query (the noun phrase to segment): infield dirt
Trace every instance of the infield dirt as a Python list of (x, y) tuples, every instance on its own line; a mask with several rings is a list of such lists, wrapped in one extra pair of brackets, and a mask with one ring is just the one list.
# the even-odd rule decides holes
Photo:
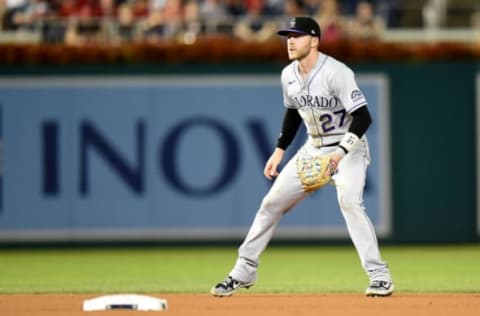
[(232, 297), (224, 298), (215, 298), (207, 294), (149, 294), (152, 296), (166, 299), (168, 303), (168, 310), (159, 312), (147, 312), (123, 310), (92, 312), (82, 312), (83, 300), (92, 298), (98, 295), (58, 294), (40, 294), (26, 295), (20, 294), (0, 295), (0, 316), (24, 316), (28, 315), (43, 316), (68, 316), (126, 315), (159, 315), (163, 314), (171, 316), (218, 316), (274, 316), (331, 315), (335, 316), (368, 315), (423, 315), (427, 316), (458, 315), (467, 316), (480, 315), (480, 293), (476, 294), (398, 294), (385, 298), (368, 298), (360, 294), (256, 294), (240, 293)]

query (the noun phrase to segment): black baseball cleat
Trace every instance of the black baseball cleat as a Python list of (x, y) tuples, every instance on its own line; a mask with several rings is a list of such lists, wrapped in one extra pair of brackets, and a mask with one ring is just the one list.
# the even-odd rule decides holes
[(255, 284), (255, 281), (249, 282), (243, 282), (235, 279), (230, 276), (228, 276), (225, 280), (215, 285), (210, 291), (210, 292), (213, 296), (220, 297), (224, 297), (233, 295), (239, 288), (249, 288)]
[(366, 289), (365, 294), (370, 297), (383, 297), (392, 295), (393, 291), (394, 291), (394, 287), (393, 283), (389, 281), (385, 281), (375, 280), (376, 281), (371, 281), (371, 282), (368, 288)]

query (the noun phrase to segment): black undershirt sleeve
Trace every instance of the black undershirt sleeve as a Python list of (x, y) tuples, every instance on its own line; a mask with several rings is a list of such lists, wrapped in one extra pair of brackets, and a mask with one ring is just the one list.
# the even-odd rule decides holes
[(292, 109), (288, 108), (285, 113), (281, 130), (280, 134), (277, 141), (277, 147), (285, 150), (290, 145), (294, 138), (297, 132), (302, 121), (302, 119), (297, 109)]
[(348, 131), (354, 134), (360, 138), (363, 136), (372, 122), (372, 120), (369, 112), (367, 106), (362, 106), (356, 110), (351, 113), (353, 119)]

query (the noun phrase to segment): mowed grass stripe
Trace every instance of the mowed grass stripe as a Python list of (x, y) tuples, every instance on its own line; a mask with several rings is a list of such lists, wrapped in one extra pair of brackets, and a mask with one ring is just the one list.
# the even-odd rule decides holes
[[(6, 249), (0, 250), (0, 293), (117, 293), (124, 292), (147, 293), (206, 293), (214, 283), (223, 279), (233, 266), (238, 251), (232, 247), (158, 247), (120, 248), (116, 247), (91, 249), (46, 249), (18, 250)], [(270, 246), (262, 257), (257, 285), (250, 292), (292, 293), (362, 293), (369, 281), (360, 266), (360, 262), (353, 246)], [(401, 292), (480, 292), (480, 245), (455, 245), (451, 246), (381, 246), (383, 256), (388, 262), (392, 270), (397, 290)]]

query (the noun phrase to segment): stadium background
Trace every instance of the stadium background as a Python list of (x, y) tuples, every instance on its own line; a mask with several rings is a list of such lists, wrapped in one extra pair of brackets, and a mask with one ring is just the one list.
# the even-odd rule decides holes
[[(384, 239), (394, 242), (418, 242), (422, 243), (455, 242), (478, 242), (476, 151), (476, 115), (478, 87), (476, 80), (478, 66), (476, 61), (423, 61), (373, 62), (349, 62), (359, 76), (380, 75), (387, 79), (386, 93), (390, 110), (390, 129), (385, 136), (389, 143), (390, 154), (391, 222), (391, 233)], [(43, 219), (42, 225), (49, 227), (45, 219), (55, 199), (45, 186), (45, 173), (53, 170), (45, 160), (56, 156), (43, 156), (40, 148), (46, 144), (37, 133), (46, 137), (49, 119), (59, 121), (58, 128), (63, 132), (68, 121), (62, 122), (61, 117), (73, 107), (87, 107), (82, 98), (63, 93), (57, 109), (51, 104), (37, 104), (24, 100), (23, 118), (28, 126), (22, 126), (21, 121), (11, 126), (7, 133), (9, 104), (4, 93), (1, 102), (3, 107), (2, 124), (4, 174), (2, 178), (2, 211), (0, 221), (4, 228), (3, 238), (8, 241), (15, 241), (15, 231), (5, 231), (10, 224), (18, 231), (24, 230), (35, 222), (35, 218)], [(181, 78), (196, 78), (211, 74), (210, 69), (232, 78), (238, 75), (254, 78), (264, 78), (268, 74), (270, 94), (275, 95), (274, 81), (282, 64), (251, 65), (247, 63), (232, 65), (215, 64), (192, 67), (184, 65), (169, 66), (166, 72), (161, 64), (152, 65), (145, 80), (153, 82), (160, 80), (167, 87), (179, 78), (171, 74), (182, 74)], [(118, 192), (135, 193), (115, 171), (101, 153), (96, 155), (90, 154), (106, 161), (96, 163), (111, 170), (104, 172), (106, 178), (105, 183), (94, 172), (90, 177), (90, 196), (96, 196), (96, 211), (105, 212), (104, 220), (110, 217), (113, 223), (119, 213), (133, 212), (135, 206), (122, 205), (102, 208), (101, 205), (112, 205)], [(158, 104), (139, 104), (137, 100), (124, 101), (123, 107), (130, 105), (133, 118), (123, 115), (119, 121), (114, 104), (99, 112), (101, 122), (106, 122), (97, 132), (110, 140), (111, 148), (122, 148), (122, 141), (137, 135), (131, 122), (138, 113), (138, 107), (156, 107), (159, 121), (168, 116), (161, 113), (171, 110)], [(37, 66), (33, 78), (31, 69), (18, 66), (9, 66), (9, 71), (4, 71), (2, 82), (7, 85), (15, 81), (20, 94), (29, 95), (29, 88), (20, 88), (22, 79), (39, 83), (45, 82), (51, 74), (60, 80), (54, 67)], [(247, 211), (233, 208), (225, 210), (235, 218), (235, 212), (247, 212), (242, 219), (245, 229), (265, 188), (265, 183), (250, 170), (249, 177), (255, 180), (243, 182), (244, 186), (257, 186), (253, 197), (241, 196), (252, 203)], [(79, 165), (72, 164), (67, 171), (67, 178), (56, 184), (59, 196), (70, 190), (81, 200), (82, 190), (77, 178)], [(130, 66), (109, 66), (108, 71), (110, 78), (123, 78), (125, 87), (135, 87), (137, 76), (145, 76), (144, 72), (132, 70)], [(6, 215), (20, 211), (8, 208), (9, 203), (22, 200), (24, 196), (28, 196), (28, 190), (40, 195), (37, 207), (31, 206), (5, 224)], [(208, 209), (196, 209), (195, 198), (201, 206), (205, 197), (194, 195), (184, 212), (192, 212), (198, 216), (188, 218), (190, 226), (194, 232), (196, 223), (190, 221), (194, 218), (199, 221), (198, 226), (208, 226), (208, 222), (215, 223), (215, 217), (199, 216), (198, 211), (208, 214)], [(178, 122), (193, 115), (202, 116), (202, 108), (209, 104), (187, 104), (179, 98), (178, 106), (188, 109), (173, 121)], [(270, 123), (266, 138), (270, 141), (275, 138), (275, 122), (279, 121), (282, 110), (280, 97), (276, 96), (279, 101), (270, 108), (277, 112)], [(219, 144), (207, 132), (206, 137), (217, 152), (206, 158), (219, 165), (225, 154), (219, 151)], [(198, 162), (195, 155), (191, 151), (187, 157), (182, 157), (182, 167), (193, 175)], [(63, 66), (61, 76), (67, 79), (85, 77), (85, 72), (79, 72), (77, 66)], [(8, 161), (13, 158), (19, 169), (38, 166), (41, 170), (30, 170), (30, 174), (20, 177), (16, 173), (6, 174), (14, 163)], [(146, 196), (138, 195), (139, 201), (149, 201), (147, 213), (157, 210), (161, 222), (162, 201), (151, 202)], [(28, 105), (47, 115), (41, 123), (28, 120)], [(236, 104), (243, 116), (254, 115), (257, 105)], [(205, 175), (192, 185), (205, 189), (216, 180)], [(258, 160), (252, 160), (242, 167), (242, 173), (255, 168), (260, 175)], [(134, 140), (118, 154), (127, 157), (134, 155)], [(65, 206), (60, 213), (68, 219), (74, 215), (74, 207)], [(219, 206), (235, 205), (235, 195), (233, 191)], [(68, 231), (72, 223), (67, 220), (67, 226), (55, 228), (67, 230), (64, 241), (76, 241)], [(88, 70), (88, 78), (104, 78), (105, 72)], [(172, 159), (159, 152), (153, 152), (145, 159)], [(11, 142), (19, 148), (18, 152), (28, 153), (19, 157), (12, 156)], [(130, 132), (120, 133), (122, 120), (130, 124)], [(37, 235), (27, 235), (19, 241), (40, 241)], [(159, 143), (164, 135), (149, 132), (148, 137), (156, 138)], [(141, 161), (131, 156), (132, 167), (137, 160), (140, 169), (145, 169)], [(83, 110), (73, 110), (88, 116), (96, 113)], [(228, 94), (221, 94), (223, 102), (228, 103)], [(109, 130), (108, 121), (118, 122)], [(166, 90), (162, 87), (165, 98), (171, 97)], [(235, 90), (235, 80), (227, 85)], [(174, 91), (181, 96), (181, 89), (177, 86)], [(33, 175), (34, 182), (23, 183), (19, 180), (30, 181)], [(226, 124), (231, 123), (232, 118), (226, 118)], [(241, 233), (232, 240), (239, 241)], [(108, 192), (112, 186), (120, 187)], [(162, 241), (157, 235), (153, 240)], [(94, 104), (102, 103), (94, 98)], [(139, 97), (147, 103), (148, 98)], [(215, 203), (206, 205), (215, 208)], [(225, 111), (231, 111), (226, 104)], [(68, 158), (62, 164), (69, 164)], [(15, 72), (14, 78), (11, 72), (12, 68)], [(65, 200), (66, 205), (74, 205)], [(141, 235), (134, 240), (142, 240)], [(153, 239), (146, 236), (145, 241)], [(92, 227), (98, 225), (92, 221)]]

